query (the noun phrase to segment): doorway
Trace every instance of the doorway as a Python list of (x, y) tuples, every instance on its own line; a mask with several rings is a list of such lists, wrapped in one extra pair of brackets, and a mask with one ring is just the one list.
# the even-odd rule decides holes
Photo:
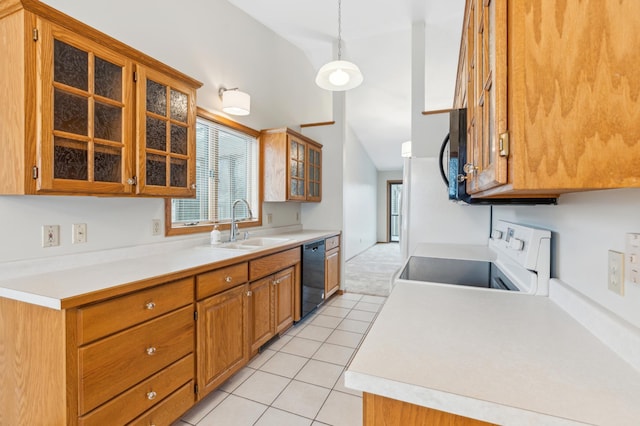
[(387, 208), (388, 236), (387, 241), (392, 242), (399, 242), (400, 238), (400, 208), (402, 189), (402, 180), (391, 180), (387, 182)]

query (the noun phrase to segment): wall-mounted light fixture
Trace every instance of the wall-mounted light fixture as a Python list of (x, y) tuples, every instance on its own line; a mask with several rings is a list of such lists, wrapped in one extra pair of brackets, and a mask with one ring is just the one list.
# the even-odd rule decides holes
[(407, 142), (402, 143), (401, 150), (401, 156), (406, 158), (410, 158), (412, 155), (412, 146), (411, 141), (407, 141)]
[(250, 114), (250, 95), (244, 92), (239, 91), (238, 88), (227, 89), (221, 86), (218, 93), (222, 101), (222, 108), (224, 112), (233, 115), (239, 115), (241, 116)]

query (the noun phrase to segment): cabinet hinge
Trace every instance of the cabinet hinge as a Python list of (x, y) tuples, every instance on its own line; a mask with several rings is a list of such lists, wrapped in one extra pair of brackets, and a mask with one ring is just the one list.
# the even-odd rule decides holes
[(198, 312), (196, 311), (194, 311), (194, 320), (197, 321), (198, 319)]
[(134, 71), (133, 74), (133, 81), (136, 82), (138, 81), (138, 76), (136, 71)]
[(199, 389), (197, 384), (194, 384), (194, 393), (197, 394), (199, 393)]
[(499, 155), (502, 157), (507, 157), (509, 154), (509, 132), (505, 132), (499, 135)]
[(33, 41), (38, 41), (39, 35), (38, 29), (33, 27), (32, 34)]
[(32, 171), (32, 177), (34, 180), (38, 178), (38, 168), (37, 166), (33, 166)]

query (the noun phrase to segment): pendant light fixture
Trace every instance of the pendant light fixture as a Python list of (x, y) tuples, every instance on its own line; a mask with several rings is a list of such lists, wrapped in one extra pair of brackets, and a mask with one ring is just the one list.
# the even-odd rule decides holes
[(345, 91), (359, 86), (363, 82), (363, 77), (357, 65), (348, 61), (341, 60), (341, 46), (342, 42), (341, 35), (341, 0), (338, 0), (338, 60), (330, 62), (321, 67), (316, 76), (316, 84), (323, 89), (334, 91)]

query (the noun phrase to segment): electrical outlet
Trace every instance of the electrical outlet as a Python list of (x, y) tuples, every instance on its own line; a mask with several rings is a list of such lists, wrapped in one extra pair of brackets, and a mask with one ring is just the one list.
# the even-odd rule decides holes
[(298, 212), (296, 212), (296, 219), (295, 217), (296, 222), (299, 222), (300, 218), (299, 217), (300, 213)]
[(42, 247), (46, 248), (47, 247), (60, 246), (59, 233), (60, 228), (59, 225), (42, 225)]
[(609, 250), (608, 255), (608, 288), (613, 292), (622, 296), (624, 296), (624, 254), (613, 250)]
[(161, 221), (160, 219), (153, 219), (152, 222), (152, 235), (155, 236), (160, 236), (162, 232), (162, 228)]
[(626, 281), (635, 284), (640, 284), (640, 234), (636, 233), (627, 233), (626, 236), (625, 261)]
[(74, 244), (87, 243), (87, 225), (83, 223), (79, 224), (72, 224), (72, 243)]
[(272, 224), (272, 213), (267, 213), (267, 224)]

